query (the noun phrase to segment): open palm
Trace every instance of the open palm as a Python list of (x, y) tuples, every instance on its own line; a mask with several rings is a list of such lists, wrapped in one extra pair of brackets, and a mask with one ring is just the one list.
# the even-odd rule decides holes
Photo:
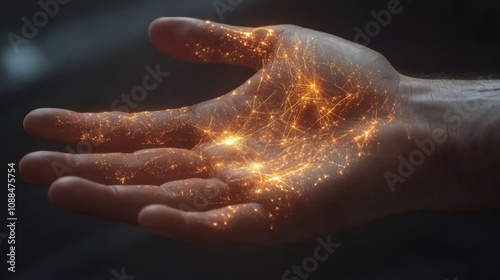
[[(176, 238), (192, 242), (213, 244), (247, 242), (252, 243), (269, 243), (293, 241), (323, 233), (341, 230), (379, 217), (378, 215), (347, 218), (347, 207), (356, 207), (356, 203), (346, 206), (350, 192), (360, 192), (361, 175), (370, 177), (368, 170), (375, 170), (373, 156), (379, 150), (380, 130), (393, 124), (397, 100), (394, 95), (399, 85), (399, 75), (381, 55), (364, 47), (327, 34), (288, 25), (257, 28), (242, 28), (191, 19), (168, 18), (155, 21), (150, 28), (150, 38), (158, 49), (169, 55), (192, 62), (225, 63), (250, 67), (256, 70), (256, 74), (238, 88), (216, 99), (179, 109), (128, 114), (119, 112), (91, 113), (78, 113), (60, 109), (37, 109), (25, 118), (25, 129), (35, 136), (49, 140), (75, 144), (81, 141), (91, 141), (104, 153), (74, 155), (54, 152), (38, 152), (27, 155), (21, 162), (21, 170), (27, 181), (50, 186), (49, 194), (52, 202), (63, 209), (138, 224), (143, 227)], [(54, 162), (74, 166), (72, 176), (59, 178), (51, 167)]]

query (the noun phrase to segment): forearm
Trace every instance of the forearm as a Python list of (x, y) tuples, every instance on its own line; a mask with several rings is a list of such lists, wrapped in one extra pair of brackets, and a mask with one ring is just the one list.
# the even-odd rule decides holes
[(483, 80), (477, 81), (433, 80), (425, 80), (403, 77), (399, 91), (407, 96), (401, 112), (401, 118), (409, 125), (410, 139), (425, 138), (432, 140), (435, 145), (435, 152), (429, 155), (433, 164), (426, 166), (428, 175), (438, 179), (433, 190), (429, 189), (428, 194), (435, 196), (427, 202), (427, 207), (436, 210), (456, 210), (477, 209), (483, 207), (500, 207), (500, 147), (500, 81)]

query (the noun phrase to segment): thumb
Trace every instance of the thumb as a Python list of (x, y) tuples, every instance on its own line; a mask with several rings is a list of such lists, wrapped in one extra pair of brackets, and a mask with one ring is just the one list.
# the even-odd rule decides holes
[(149, 36), (152, 43), (157, 49), (164, 53), (173, 57), (191, 62), (204, 63), (221, 63), (246, 66), (251, 68), (258, 69), (263, 65), (268, 58), (277, 39), (276, 32), (272, 27), (252, 28), (238, 27), (190, 18), (159, 18), (152, 22), (149, 28)]

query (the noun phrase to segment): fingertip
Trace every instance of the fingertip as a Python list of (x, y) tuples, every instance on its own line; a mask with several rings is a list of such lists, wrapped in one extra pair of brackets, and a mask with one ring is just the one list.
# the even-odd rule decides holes
[(82, 213), (92, 213), (97, 216), (101, 213), (95, 213), (96, 209), (103, 205), (113, 205), (113, 201), (114, 195), (113, 191), (105, 186), (83, 178), (74, 176), (66, 176), (56, 179), (50, 186), (48, 193), (49, 201), (58, 208), (68, 211), (72, 211)]
[(184, 239), (182, 234), (183, 230), (186, 226), (188, 224), (187, 219), (186, 212), (181, 211), (164, 205), (150, 205), (145, 207), (139, 212), (138, 217), (138, 223), (141, 227), (145, 229), (171, 238), (178, 239)]
[(19, 169), (20, 173), (24, 180), (28, 182), (33, 184), (48, 185), (52, 182), (54, 175), (46, 170), (47, 166), (47, 159), (54, 153), (45, 151), (36, 151), (26, 155), (20, 160), (19, 165)]
[(68, 110), (55, 108), (40, 108), (34, 110), (27, 114), (23, 121), (23, 126), (26, 132), (30, 134), (38, 137), (45, 138), (49, 140), (56, 139), (57, 134), (55, 129), (58, 123), (68, 123), (77, 121), (79, 119), (74, 114), (74, 112)]
[(166, 218), (170, 217), (172, 214), (171, 208), (163, 205), (149, 205), (140, 210), (138, 217), (138, 224), (142, 227), (146, 229), (154, 231), (158, 231), (161, 225), (166, 222)]
[[(185, 47), (180, 40), (185, 41), (189, 40), (189, 33), (199, 27), (202, 21), (194, 18), (178, 17), (163, 17), (154, 20), (149, 27), (148, 34), (151, 42), (158, 50), (169, 53), (174, 51), (179, 47)], [(171, 55), (176, 55), (175, 51), (174, 53)]]
[(47, 114), (47, 108), (38, 108), (28, 113), (25, 117), (23, 121), (23, 126), (26, 132), (33, 134), (39, 126), (38, 123), (41, 122), (39, 121), (44, 119)]
[(74, 201), (73, 198), (79, 196), (75, 191), (75, 186), (83, 180), (81, 178), (73, 176), (65, 176), (67, 177), (62, 177), (54, 181), (50, 186), (48, 193), (48, 197), (50, 202), (55, 206), (59, 208), (67, 208), (67, 201)]
[(21, 158), (21, 160), (19, 162), (19, 171), (24, 180), (30, 183), (32, 183), (31, 172), (33, 169), (32, 165), (33, 159), (33, 153), (30, 153)]
[(148, 36), (150, 40), (153, 44), (158, 40), (156, 40), (161, 34), (161, 32), (160, 32), (164, 22), (165, 22), (165, 18), (163, 17), (155, 19), (151, 22), (148, 28)]
[(139, 214), (138, 215), (138, 222), (139, 226), (146, 229), (151, 230), (153, 224), (154, 218), (153, 219), (154, 214), (160, 206), (158, 205), (149, 205), (140, 210)]

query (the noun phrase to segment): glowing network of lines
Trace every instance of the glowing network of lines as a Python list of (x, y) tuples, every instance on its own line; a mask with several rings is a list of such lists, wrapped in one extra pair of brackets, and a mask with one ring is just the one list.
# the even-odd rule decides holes
[[(223, 214), (224, 220), (223, 224), (214, 222), (212, 226), (225, 228), (237, 211), (258, 211), (238, 204), (253, 201), (260, 203), (266, 210), (267, 218), (286, 217), (292, 213), (294, 202), (317, 185), (343, 174), (350, 165), (370, 152), (369, 147), (379, 125), (392, 121), (395, 107), (389, 99), (387, 90), (371, 78), (370, 72), (354, 62), (343, 61), (335, 57), (324, 59), (328, 54), (324, 43), (314, 35), (298, 35), (285, 36), (271, 28), (244, 29), (237, 31), (206, 21), (207, 28), (218, 34), (225, 34), (217, 42), (217, 48), (209, 48), (202, 42), (190, 47), (201, 60), (210, 61), (216, 56), (230, 62), (255, 61), (260, 67), (256, 74), (243, 85), (220, 98), (188, 108), (132, 114), (116, 114), (103, 117), (99, 114), (88, 113), (86, 117), (86, 127), (98, 128), (79, 131), (79, 140), (103, 143), (110, 141), (110, 135), (119, 135), (143, 144), (160, 146), (169, 144), (172, 138), (193, 137), (198, 139), (191, 149), (176, 157), (163, 154), (153, 157), (139, 171), (128, 167), (125, 161), (121, 170), (113, 172), (106, 154), (102, 154), (98, 164), (100, 170), (117, 183), (126, 184), (139, 173), (155, 175), (181, 173), (186, 169), (195, 177), (219, 178), (223, 183), (224, 191), (219, 191), (213, 203), (221, 206), (232, 205), (229, 212)], [(195, 194), (187, 180), (186, 188), (179, 194), (189, 200)], [(191, 128), (190, 133), (176, 133), (186, 127)]]

